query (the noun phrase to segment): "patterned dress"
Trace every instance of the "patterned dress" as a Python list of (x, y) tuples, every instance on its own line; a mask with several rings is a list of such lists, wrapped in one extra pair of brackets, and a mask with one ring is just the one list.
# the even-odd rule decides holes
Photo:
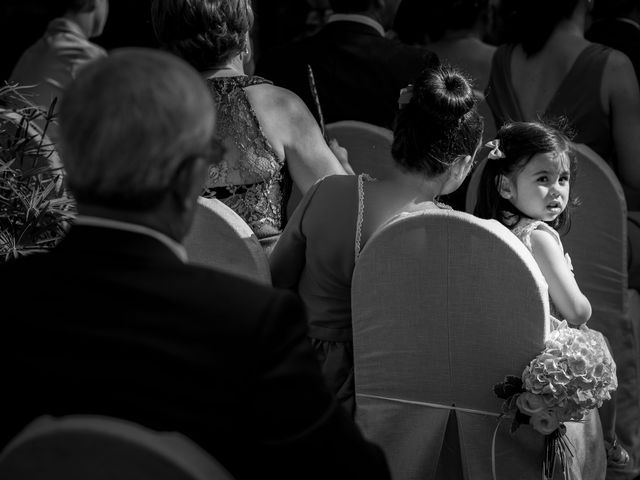
[(255, 112), (246, 95), (245, 88), (270, 82), (259, 77), (236, 76), (232, 77), (209, 78), (207, 81), (217, 106), (217, 135), (224, 141), (226, 146), (237, 150), (237, 155), (230, 156), (233, 160), (224, 159), (221, 163), (210, 167), (208, 176), (203, 193), (204, 197), (218, 199), (235, 211), (251, 228), (265, 249), (269, 250), (274, 245), (286, 222), (286, 206), (292, 185), (285, 160), (280, 159), (264, 134)]

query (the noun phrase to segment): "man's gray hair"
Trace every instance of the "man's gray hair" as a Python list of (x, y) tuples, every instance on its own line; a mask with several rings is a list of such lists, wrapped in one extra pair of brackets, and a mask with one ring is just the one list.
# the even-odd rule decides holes
[(67, 183), (79, 202), (128, 209), (146, 209), (157, 205), (169, 191), (175, 174), (181, 164), (190, 157), (207, 154), (210, 150), (215, 124), (215, 109), (212, 97), (204, 81), (192, 67), (174, 55), (157, 50), (145, 49), (120, 49), (112, 52), (109, 57), (87, 64), (66, 90), (60, 108), (60, 148), (67, 175)]

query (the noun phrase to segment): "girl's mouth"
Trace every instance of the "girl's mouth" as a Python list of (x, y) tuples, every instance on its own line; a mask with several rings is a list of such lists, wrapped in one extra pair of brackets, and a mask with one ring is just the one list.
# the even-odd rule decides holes
[(547, 209), (553, 212), (560, 212), (562, 211), (562, 207), (561, 202), (555, 201), (554, 202), (550, 202), (547, 206)]

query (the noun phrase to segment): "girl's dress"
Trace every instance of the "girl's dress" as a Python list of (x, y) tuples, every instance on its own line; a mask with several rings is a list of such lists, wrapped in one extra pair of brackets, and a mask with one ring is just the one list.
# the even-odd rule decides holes
[(286, 206), (291, 190), (292, 183), (284, 160), (280, 159), (264, 134), (255, 112), (246, 95), (245, 88), (271, 82), (259, 77), (234, 76), (230, 77), (209, 78), (207, 82), (217, 106), (217, 136), (222, 139), (231, 139), (233, 145), (240, 153), (237, 161), (230, 162), (226, 160), (210, 167), (209, 174), (203, 193), (204, 197), (219, 199), (237, 213), (251, 228), (265, 249), (269, 252), (286, 224)]
[[(604, 472), (606, 460), (604, 453), (604, 439), (597, 409), (591, 409), (582, 421), (583, 429), (579, 433), (584, 436), (584, 448), (574, 453), (577, 458), (569, 465), (569, 479), (591, 478), (588, 472)], [(564, 254), (564, 249), (558, 232), (543, 221), (524, 218), (511, 230), (531, 252), (532, 251), (531, 234), (534, 230), (542, 230), (548, 232), (557, 242)], [(582, 325), (580, 329), (589, 333), (590, 339), (598, 344), (598, 348), (607, 353), (614, 367), (614, 375), (615, 367), (607, 341), (601, 333)], [(567, 321), (561, 321), (561, 315), (550, 296), (549, 301), (551, 317), (551, 329), (556, 330), (563, 328), (574, 328), (567, 325)], [(569, 436), (571, 436), (571, 430), (575, 427), (575, 422), (567, 422), (566, 425)], [(570, 269), (573, 270), (569, 255), (565, 253), (565, 258)]]

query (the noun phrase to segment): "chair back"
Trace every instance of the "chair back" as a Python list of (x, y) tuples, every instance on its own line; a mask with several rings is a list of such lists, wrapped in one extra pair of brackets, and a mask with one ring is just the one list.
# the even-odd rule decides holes
[[(572, 185), (572, 195), (580, 200), (580, 205), (571, 212), (571, 223), (569, 231), (563, 237), (564, 247), (571, 257), (577, 284), (590, 301), (593, 311), (588, 326), (600, 331), (608, 338), (617, 367), (618, 387), (616, 398), (617, 412), (616, 429), (618, 438), (636, 458), (640, 458), (640, 348), (639, 341), (640, 321), (640, 307), (637, 293), (627, 289), (627, 210), (622, 186), (612, 170), (600, 156), (585, 144), (574, 144), (573, 149), (577, 157), (577, 172)], [(466, 197), (466, 210), (471, 213), (475, 207), (481, 175), (487, 160), (478, 165), (472, 175)]]
[(267, 256), (254, 233), (241, 217), (219, 200), (199, 197), (194, 219), (192, 226), (184, 242), (190, 262), (196, 264), (224, 271), (267, 284), (271, 284), (270, 270)]
[(341, 146), (347, 149), (349, 157), (349, 162), (356, 174), (367, 173), (375, 178), (382, 179), (387, 178), (393, 168), (393, 159), (391, 155), (391, 148), (393, 141), (393, 132), (388, 129), (360, 121), (346, 120), (332, 123), (326, 125), (327, 136), (336, 139)]
[[(326, 124), (326, 130), (327, 137), (336, 139), (340, 145), (348, 151), (349, 162), (355, 174), (366, 173), (377, 179), (387, 178), (393, 166), (393, 159), (391, 155), (391, 146), (393, 142), (393, 132), (388, 129), (364, 122), (351, 120), (347, 120)], [(298, 189), (294, 186), (287, 208), (289, 219), (302, 196)]]
[(0, 477), (4, 480), (84, 480), (89, 479), (112, 480), (232, 480), (232, 476), (211, 456), (188, 438), (178, 433), (157, 432), (134, 423), (109, 417), (80, 415), (55, 418), (47, 416), (37, 418), (7, 445), (0, 456)]
[[(404, 214), (380, 229), (366, 244), (356, 265), (352, 283), (352, 307), (356, 395), (356, 420), (366, 436), (384, 448), (394, 479), (491, 479), (491, 437), (497, 426), (502, 402), (493, 392), (493, 386), (508, 374), (520, 375), (525, 366), (541, 351), (549, 328), (549, 310), (546, 284), (531, 254), (515, 236), (496, 221), (481, 220), (462, 212), (442, 210)], [(499, 427), (496, 440), (497, 478), (539, 479), (542, 459), (542, 437), (528, 428), (522, 428), (512, 437), (506, 420)]]
[(617, 435), (629, 450), (640, 460), (640, 350), (637, 333), (640, 328), (640, 310), (630, 308), (630, 294), (636, 292), (627, 290), (627, 209), (622, 186), (612, 170), (601, 157), (586, 145), (576, 144), (573, 149), (577, 156), (578, 166), (571, 193), (580, 200), (580, 205), (572, 211), (570, 231), (563, 238), (565, 249), (571, 257), (577, 283), (592, 304), (592, 316), (588, 323), (589, 327), (599, 330), (608, 338), (617, 367), (618, 387), (616, 398), (617, 410)]

